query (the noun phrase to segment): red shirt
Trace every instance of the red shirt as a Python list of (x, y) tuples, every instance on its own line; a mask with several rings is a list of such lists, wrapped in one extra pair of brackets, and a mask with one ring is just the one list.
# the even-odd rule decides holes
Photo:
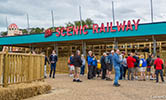
[(133, 68), (134, 66), (134, 62), (136, 62), (136, 58), (135, 60), (134, 58), (130, 56), (127, 58), (127, 62), (128, 68)]
[(156, 65), (156, 70), (162, 70), (162, 66), (163, 62), (160, 58), (158, 58), (154, 61), (154, 65)]

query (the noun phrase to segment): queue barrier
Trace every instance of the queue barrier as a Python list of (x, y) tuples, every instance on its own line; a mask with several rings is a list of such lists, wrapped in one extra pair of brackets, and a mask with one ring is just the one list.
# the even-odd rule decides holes
[(11, 53), (5, 52), (7, 53), (2, 52), (1, 54), (0, 52), (0, 85), (4, 87), (6, 87), (11, 84), (13, 84), (25, 82), (31, 82), (36, 80), (40, 80), (44, 78), (44, 55), (32, 54), (15, 53)]

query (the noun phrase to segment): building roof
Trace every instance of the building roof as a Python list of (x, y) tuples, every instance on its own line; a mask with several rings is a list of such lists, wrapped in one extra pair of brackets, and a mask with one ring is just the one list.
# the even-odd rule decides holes
[(12, 24), (11, 24), (7, 27), (10, 28), (14, 28), (18, 29), (18, 26), (14, 23)]
[[(166, 22), (155, 22), (157, 23), (153, 23), (139, 24), (138, 29), (139, 30), (134, 30), (132, 31), (130, 30), (122, 32), (124, 31), (117, 32), (119, 31), (113, 32), (108, 32), (96, 33), (94, 34), (92, 29), (87, 29), (88, 33), (89, 34), (83, 35), (85, 34), (68, 36), (61, 37), (63, 36), (57, 37), (56, 35), (57, 33), (55, 32), (50, 36), (46, 38), (44, 33), (38, 34), (23, 35), (19, 36), (18, 36), (0, 37), (0, 45), (13, 45), (20, 46), (18, 45), (24, 46), (24, 45), (28, 46), (30, 44), (41, 44), (60, 43), (60, 42), (67, 43), (66, 41), (70, 41), (68, 42), (75, 41), (80, 41), (84, 40), (85, 41), (96, 40), (98, 41), (102, 39), (109, 39), (107, 40), (115, 39), (115, 38), (119, 41), (124, 41), (128, 42), (128, 39), (132, 39), (133, 43), (137, 38), (145, 39), (145, 37), (148, 38), (152, 38), (152, 36), (156, 36), (158, 40), (158, 41), (162, 41), (166, 39)], [(118, 27), (112, 27), (115, 29)]]

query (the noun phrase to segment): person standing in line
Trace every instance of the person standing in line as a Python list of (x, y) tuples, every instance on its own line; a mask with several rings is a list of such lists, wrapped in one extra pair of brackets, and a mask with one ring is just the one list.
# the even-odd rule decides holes
[(154, 62), (154, 66), (156, 70), (155, 74), (156, 72), (156, 83), (158, 83), (158, 76), (160, 72), (160, 76), (163, 83), (164, 82), (163, 73), (164, 66), (163, 63), (162, 58), (161, 60), (159, 55), (158, 55), (156, 60)]
[(100, 77), (101, 71), (101, 65), (100, 60), (97, 60), (97, 77)]
[(155, 73), (154, 62), (156, 58), (155, 58), (153, 54), (151, 56), (152, 60), (151, 65), (151, 72), (152, 78), (149, 80), (155, 80), (156, 78), (155, 77)]
[(53, 71), (53, 78), (55, 78), (56, 66), (56, 64), (58, 60), (58, 58), (55, 50), (53, 50), (52, 53), (49, 58), (50, 59), (51, 67), (50, 73), (49, 77), (51, 78), (52, 74)]
[(112, 84), (116, 87), (119, 87), (120, 85), (118, 82), (120, 75), (120, 65), (122, 62), (120, 59), (119, 54), (120, 56), (120, 50), (118, 49), (117, 48), (116, 53), (114, 53), (113, 59), (113, 63), (115, 71), (115, 77), (114, 84)]
[(105, 59), (106, 67), (107, 71), (107, 75), (106, 80), (108, 81), (112, 81), (111, 75), (112, 67), (112, 60), (111, 55), (110, 57), (108, 52), (107, 55)]
[(80, 54), (80, 52), (81, 51), (77, 50), (75, 55), (74, 56), (73, 61), (74, 59), (74, 64), (75, 70), (73, 82), (83, 82), (79, 79), (80, 69), (81, 65), (82, 67), (82, 62)]
[(47, 63), (50, 64), (50, 63), (47, 56), (46, 57), (45, 53), (42, 53), (45, 55), (45, 59), (44, 68), (44, 78), (47, 78)]
[(88, 79), (92, 79), (93, 77), (93, 64), (92, 66), (93, 59), (93, 55), (92, 51), (89, 51), (88, 54), (87, 58), (88, 66)]
[(109, 54), (111, 65), (110, 64), (110, 69), (108, 75), (109, 73), (109, 77), (112, 81), (113, 79), (111, 76), (111, 75), (113, 68), (113, 60), (114, 50), (111, 50), (111, 53)]
[(93, 78), (97, 77), (96, 76), (97, 66), (97, 60), (95, 55), (93, 55), (93, 63), (92, 61), (93, 70), (92, 75), (93, 73)]
[(127, 58), (129, 57), (124, 57), (123, 55), (122, 66), (124, 69), (123, 77), (124, 81), (126, 78), (126, 73), (128, 69), (127, 62)]
[(135, 62), (134, 63), (134, 72), (135, 80), (138, 80), (138, 76), (139, 68), (139, 58), (137, 53), (134, 53), (136, 54), (132, 57), (137, 61)]
[(107, 54), (105, 53), (103, 53), (103, 55), (100, 60), (101, 64), (102, 75), (101, 79), (103, 79), (103, 81), (106, 77), (106, 65), (105, 61)]
[(141, 58), (139, 63), (141, 75), (141, 77), (140, 81), (143, 81), (141, 80), (146, 81), (145, 77), (145, 73), (147, 65), (147, 63), (145, 59), (144, 60), (144, 55), (141, 55)]
[(85, 58), (83, 54), (82, 53), (81, 60), (82, 60), (81, 73), (79, 73), (83, 76), (84, 76), (85, 68)]
[(132, 53), (128, 56), (127, 60), (128, 72), (128, 80), (130, 80), (130, 74), (131, 76), (131, 80), (134, 80), (134, 64), (136, 61), (137, 60), (133, 58), (133, 53)]
[(146, 75), (148, 81), (149, 77), (151, 80), (152, 78), (151, 68), (153, 64), (152, 55), (149, 55), (149, 56), (146, 61), (147, 61), (147, 77)]
[[(122, 62), (120, 65), (120, 75), (119, 80), (122, 80), (124, 71), (124, 67), (122, 66)], [(120, 58), (121, 63), (123, 60), (124, 52), (122, 52), (119, 56)]]
[(74, 54), (73, 52), (69, 59), (68, 64), (69, 62), (69, 68), (70, 72), (69, 70), (70, 77), (73, 77), (74, 71), (75, 70), (74, 67), (74, 62), (73, 57), (74, 59)]

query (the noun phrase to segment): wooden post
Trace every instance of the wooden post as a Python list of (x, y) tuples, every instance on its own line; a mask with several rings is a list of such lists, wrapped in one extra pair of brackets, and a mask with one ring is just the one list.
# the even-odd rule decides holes
[(149, 46), (150, 54), (152, 54), (152, 44), (151, 46), (152, 43), (150, 41)]
[(9, 65), (8, 58), (8, 50), (5, 55), (4, 60), (3, 73), (4, 71), (3, 76), (3, 87), (7, 87), (8, 85), (8, 63)]
[(127, 50), (128, 46), (126, 42), (125, 44), (125, 52), (127, 56), (128, 54), (128, 50), (127, 52), (128, 48)]
[(29, 58), (29, 62), (28, 75), (28, 81), (31, 81), (33, 78), (33, 66), (32, 68), (33, 64), (32, 60), (33, 62), (32, 58), (32, 54), (30, 52)]
[(162, 42), (159, 42), (160, 46), (159, 44), (160, 47), (159, 48), (159, 53), (163, 52), (162, 51)]

